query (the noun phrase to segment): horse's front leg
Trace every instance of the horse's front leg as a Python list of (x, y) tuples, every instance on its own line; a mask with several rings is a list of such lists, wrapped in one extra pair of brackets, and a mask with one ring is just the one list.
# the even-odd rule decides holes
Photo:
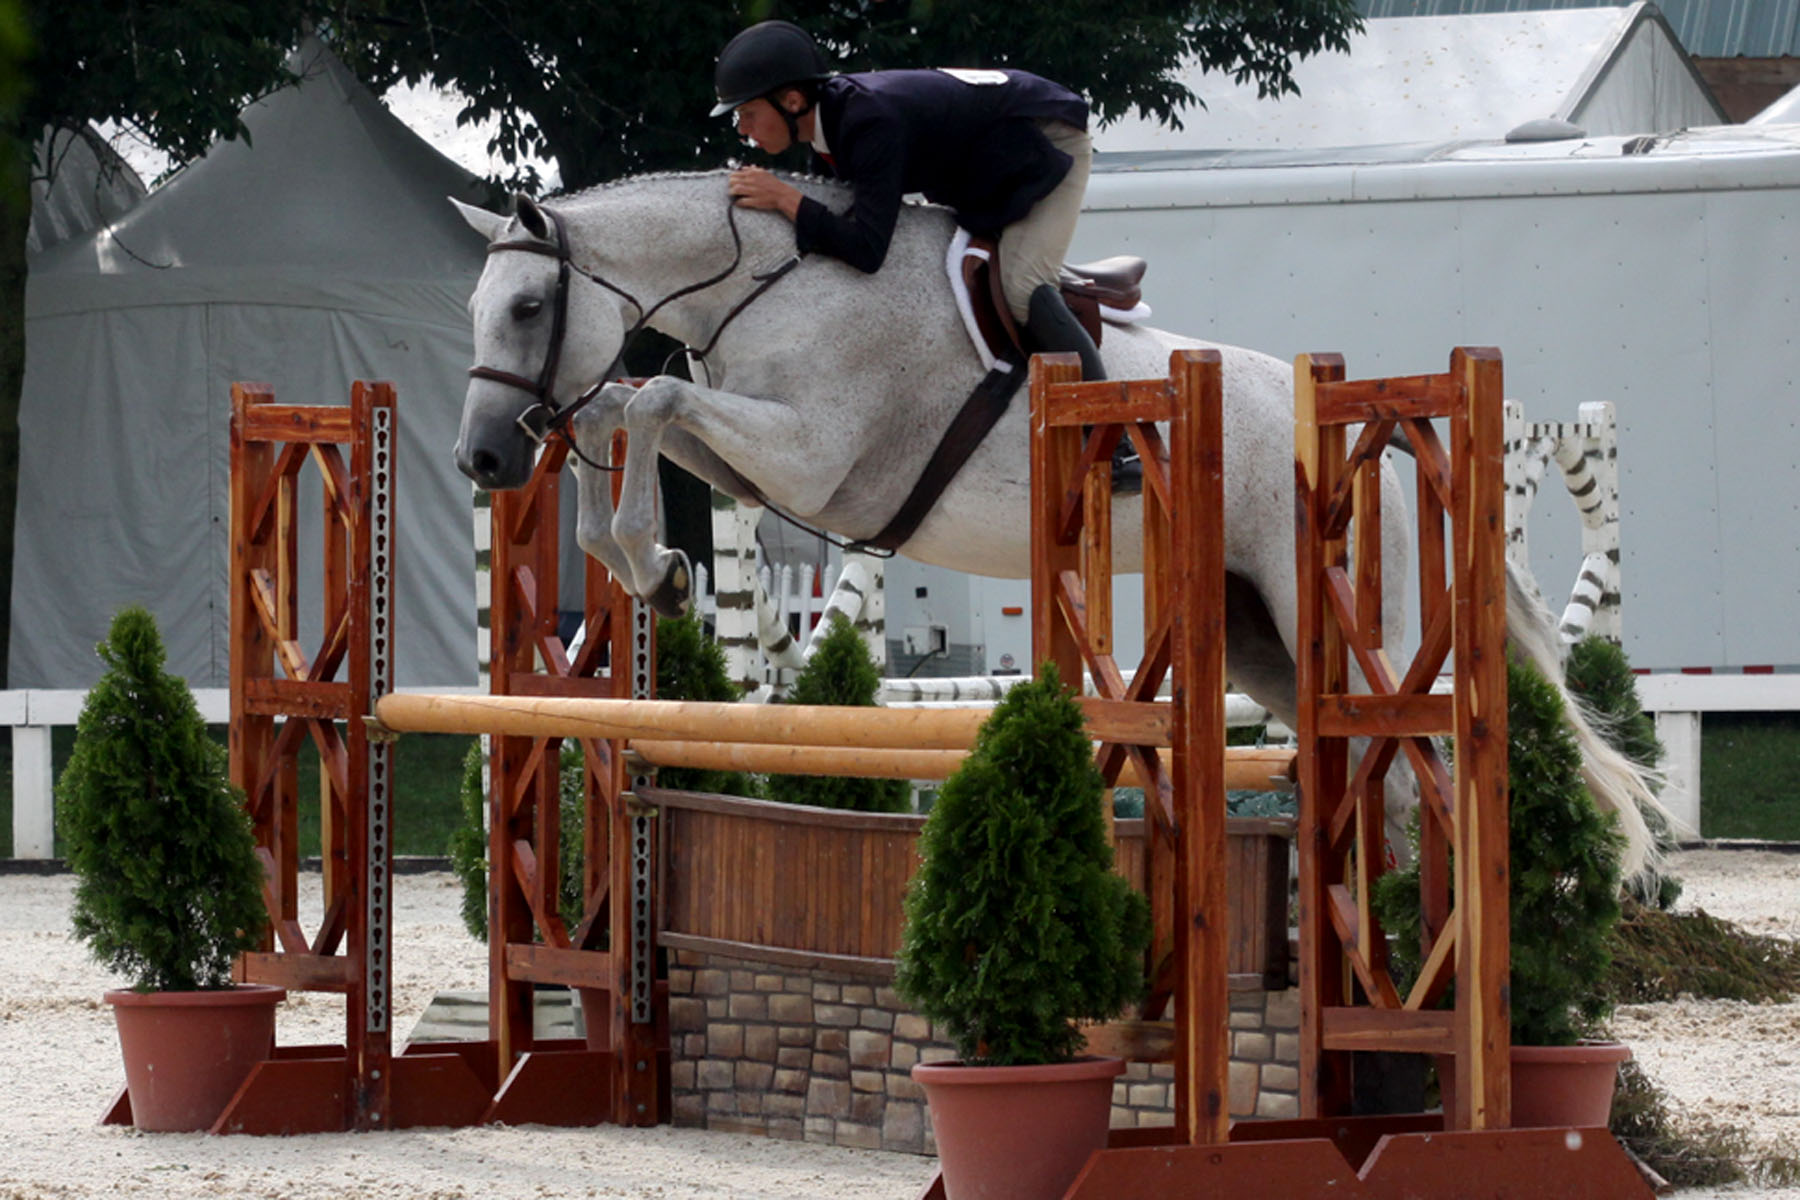
[(804, 517), (824, 508), (850, 470), (845, 448), (819, 433), (796, 406), (782, 401), (754, 398), (702, 387), (668, 375), (648, 380), (625, 404), (623, 422), (628, 434), (624, 479), (611, 533), (630, 563), (634, 590), (663, 612), (685, 610), (691, 578), (686, 556), (659, 543), (656, 502), (658, 493), (657, 461), (669, 433), (687, 435), (681, 440), (702, 446), (732, 473), (740, 486), (747, 480), (763, 490), (773, 502)]
[(613, 472), (588, 465), (592, 463), (610, 465), (612, 434), (621, 425), (623, 406), (635, 390), (627, 384), (609, 383), (592, 403), (575, 415), (568, 428), (578, 454), (573, 457), (578, 499), (577, 542), (584, 552), (599, 561), (614, 578), (628, 585), (632, 579), (630, 560), (611, 532), (614, 515), (611, 482)]

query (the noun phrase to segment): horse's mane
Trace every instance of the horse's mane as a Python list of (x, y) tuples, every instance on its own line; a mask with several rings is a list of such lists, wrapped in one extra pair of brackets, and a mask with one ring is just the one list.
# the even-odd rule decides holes
[[(706, 169), (657, 171), (621, 176), (575, 192), (563, 193), (546, 198), (544, 203), (553, 207), (597, 198), (604, 193), (670, 183), (722, 180), (734, 168), (726, 166)], [(797, 172), (785, 169), (774, 169), (771, 174), (816, 196), (821, 190), (847, 201), (852, 191), (851, 185), (841, 180), (807, 172)], [(942, 206), (927, 201), (909, 200), (903, 207), (903, 214), (908, 209), (950, 211)]]

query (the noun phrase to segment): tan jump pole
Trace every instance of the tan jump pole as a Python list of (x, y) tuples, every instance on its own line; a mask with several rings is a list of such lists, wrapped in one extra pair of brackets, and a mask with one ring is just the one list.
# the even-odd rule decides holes
[[(380, 699), (375, 713), (383, 725), (397, 732), (484, 733), (512, 736), (701, 741), (809, 746), (820, 745), (912, 750), (966, 750), (989, 712), (982, 709), (906, 709), (828, 706), (749, 705), (717, 702), (394, 693)], [(1094, 736), (1113, 741), (1122, 725), (1133, 725), (1141, 743), (1167, 742), (1169, 716), (1135, 717), (1108, 701), (1082, 700)]]
[[(817, 745), (781, 745), (703, 741), (632, 740), (629, 748), (652, 766), (752, 772), (767, 774), (800, 774), (924, 780), (946, 779), (966, 758), (967, 751), (894, 749)], [(1226, 750), (1225, 779), (1226, 789), (1253, 791), (1288, 790), (1292, 785), (1295, 751), (1290, 748), (1231, 747)], [(1118, 786), (1144, 787), (1133, 760), (1127, 760), (1118, 781)]]

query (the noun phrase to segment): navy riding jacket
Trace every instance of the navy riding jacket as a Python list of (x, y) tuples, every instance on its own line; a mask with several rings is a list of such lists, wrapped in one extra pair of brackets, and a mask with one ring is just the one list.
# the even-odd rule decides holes
[(1058, 84), (1023, 71), (898, 70), (834, 76), (821, 82), (816, 113), (832, 158), (814, 165), (853, 186), (852, 206), (837, 214), (813, 198), (802, 199), (795, 223), (798, 250), (828, 254), (870, 273), (884, 261), (904, 196), (913, 192), (954, 209), (958, 223), (978, 236), (995, 237), (1056, 187), (1069, 170), (1071, 158), (1054, 148), (1035, 123), (1041, 119), (1058, 119), (1085, 130), (1089, 109), (1083, 97)]

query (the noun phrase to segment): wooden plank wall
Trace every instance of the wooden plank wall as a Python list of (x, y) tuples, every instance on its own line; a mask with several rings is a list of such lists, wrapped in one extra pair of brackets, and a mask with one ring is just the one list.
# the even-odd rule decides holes
[[(660, 893), (664, 900), (662, 939), (669, 946), (737, 953), (769, 961), (888, 975), (901, 936), (902, 896), (917, 865), (917, 841), (924, 817), (824, 810), (697, 793), (645, 790), (642, 797), (660, 808), (664, 852)], [(1289, 821), (1245, 818), (1227, 821), (1230, 969), (1234, 988), (1286, 987), (1288, 966)], [(1141, 891), (1144, 886), (1144, 821), (1116, 821), (1117, 869)]]

